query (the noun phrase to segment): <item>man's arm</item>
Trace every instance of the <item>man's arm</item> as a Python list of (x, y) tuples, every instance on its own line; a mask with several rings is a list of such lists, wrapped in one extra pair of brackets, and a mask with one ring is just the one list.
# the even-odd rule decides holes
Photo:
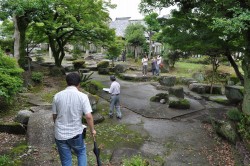
[(54, 124), (57, 117), (57, 114), (53, 114), (53, 118)]
[(96, 135), (96, 130), (95, 132), (94, 126), (93, 117), (91, 113), (87, 113), (86, 115), (85, 113), (85, 117), (88, 125), (90, 129), (90, 131), (93, 137), (94, 136)]

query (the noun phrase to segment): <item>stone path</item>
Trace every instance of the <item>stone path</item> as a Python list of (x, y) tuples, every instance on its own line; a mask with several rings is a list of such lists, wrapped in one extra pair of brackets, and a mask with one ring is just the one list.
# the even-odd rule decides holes
[[(114, 151), (111, 159), (111, 163), (116, 166), (118, 166), (124, 156), (130, 156), (136, 154), (140, 154), (150, 159), (152, 165), (156, 166), (160, 163), (164, 163), (163, 166), (171, 166), (202, 165), (206, 166), (210, 165), (207, 160), (204, 150), (211, 151), (215, 148), (215, 141), (207, 133), (204, 129), (201, 120), (203, 118), (207, 118), (208, 114), (208, 109), (216, 108), (220, 109), (225, 107), (224, 106), (210, 102), (194, 100), (192, 94), (187, 92), (187, 89), (184, 90), (189, 94), (188, 98), (191, 102), (192, 107), (188, 110), (176, 110), (170, 109), (164, 104), (149, 102), (149, 98), (159, 92), (150, 82), (138, 83), (129, 82), (118, 80), (121, 84), (122, 90), (122, 110), (123, 116), (122, 120), (118, 121), (114, 119), (115, 123), (126, 124), (130, 129), (139, 133), (143, 136), (147, 136), (150, 138), (145, 141), (141, 147), (137, 148), (120, 147)], [(42, 150), (40, 156), (48, 161), (46, 165), (58, 165), (58, 161), (55, 161), (52, 156), (48, 156), (52, 148), (45, 150), (41, 147), (52, 147), (53, 141), (52, 137), (53, 125), (49, 107), (37, 110), (31, 118), (28, 128), (30, 134), (28, 136), (29, 143)], [(94, 80), (98, 80), (108, 87), (110, 86), (109, 76), (93, 74)], [(100, 94), (104, 99), (109, 100), (109, 95), (103, 92)], [(157, 161), (157, 158), (162, 161), (161, 162)], [(37, 126), (34, 124), (41, 124)], [(42, 105), (45, 105), (42, 101)]]

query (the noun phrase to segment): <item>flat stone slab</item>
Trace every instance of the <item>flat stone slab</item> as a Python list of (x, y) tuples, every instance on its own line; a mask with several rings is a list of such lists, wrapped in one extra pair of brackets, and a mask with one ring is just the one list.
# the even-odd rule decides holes
[(41, 110), (39, 111), (34, 113), (30, 116), (27, 129), (27, 135), (28, 145), (36, 147), (52, 147), (52, 146), (54, 142), (54, 127), (51, 110)]
[[(118, 80), (118, 81), (121, 85), (121, 106), (133, 111), (145, 117), (151, 118), (164, 119), (171, 119), (198, 111), (205, 109), (205, 107), (195, 100), (190, 98), (186, 98), (190, 101), (191, 108), (189, 109), (183, 110), (170, 108), (169, 109), (167, 104), (162, 104), (154, 102), (150, 102), (150, 98), (155, 95), (159, 93), (163, 93), (167, 91), (157, 90), (154, 86), (147, 82), (129, 82), (116, 79)], [(101, 76), (94, 76), (94, 80), (95, 79), (102, 82), (106, 87), (109, 87), (110, 85), (109, 77), (107, 76), (105, 77)], [(103, 92), (99, 95), (104, 99), (109, 100), (110, 96), (107, 92)]]

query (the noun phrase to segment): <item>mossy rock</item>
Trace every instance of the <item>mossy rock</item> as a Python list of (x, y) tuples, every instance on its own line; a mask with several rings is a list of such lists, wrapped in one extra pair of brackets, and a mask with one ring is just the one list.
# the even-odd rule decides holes
[(231, 123), (227, 121), (225, 122), (226, 121), (221, 121), (214, 119), (212, 119), (212, 123), (215, 130), (217, 134), (221, 136), (232, 143), (235, 144), (239, 137), (236, 132), (236, 130), (235, 126)]
[(86, 67), (85, 62), (84, 60), (80, 59), (76, 60), (75, 60), (72, 62), (75, 69), (77, 70), (81, 68), (85, 68)]
[(109, 71), (110, 72), (108, 68), (98, 68), (98, 74), (105, 75), (109, 75)]
[(50, 75), (53, 76), (60, 76), (65, 75), (65, 69), (62, 67), (60, 67), (54, 66), (50, 68)]
[(100, 68), (108, 68), (109, 66), (109, 61), (102, 61), (98, 63), (97, 66), (98, 70)]
[(164, 99), (167, 103), (169, 99), (169, 94), (167, 93), (160, 93), (158, 94), (157, 94), (149, 99), (151, 100), (149, 101), (156, 102), (160, 102), (161, 99)]
[(170, 100), (169, 103), (169, 108), (184, 109), (189, 109), (190, 108), (190, 104), (189, 100), (185, 99), (180, 99), (176, 100)]
[(6, 124), (2, 123), (0, 125), (0, 132), (3, 132), (11, 134), (25, 135), (26, 133), (26, 128), (22, 125), (18, 123), (10, 123)]

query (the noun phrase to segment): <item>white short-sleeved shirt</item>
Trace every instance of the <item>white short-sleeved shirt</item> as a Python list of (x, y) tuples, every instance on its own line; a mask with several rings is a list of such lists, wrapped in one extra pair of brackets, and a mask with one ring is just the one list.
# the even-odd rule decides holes
[(113, 81), (111, 84), (110, 88), (109, 93), (113, 95), (117, 95), (120, 94), (120, 85), (117, 81)]
[(55, 138), (58, 140), (65, 140), (70, 139), (77, 135), (82, 133), (83, 129), (82, 122), (82, 118), (84, 114), (91, 113), (92, 109), (87, 95), (79, 91), (78, 90), (75, 86), (69, 86), (64, 90), (56, 94), (54, 97), (52, 105), (52, 110), (53, 114), (57, 114), (57, 117), (55, 121)]
[(144, 65), (148, 65), (148, 58), (143, 58), (142, 61), (143, 66)]
[(162, 58), (163, 57), (159, 56), (157, 58), (157, 63), (158, 65), (161, 64), (162, 60)]

